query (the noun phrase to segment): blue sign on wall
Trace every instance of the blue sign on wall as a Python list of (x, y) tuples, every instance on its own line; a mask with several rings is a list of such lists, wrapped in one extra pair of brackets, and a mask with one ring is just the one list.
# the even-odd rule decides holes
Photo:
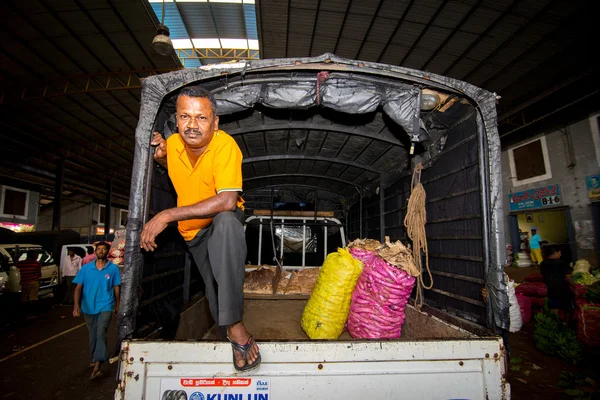
[(591, 176), (587, 176), (586, 179), (586, 184), (588, 192), (588, 196), (590, 200), (595, 201), (599, 201), (600, 199), (600, 175), (593, 175)]
[(562, 201), (559, 184), (533, 189), (526, 191), (508, 194), (509, 206), (511, 212), (556, 206), (562, 205)]

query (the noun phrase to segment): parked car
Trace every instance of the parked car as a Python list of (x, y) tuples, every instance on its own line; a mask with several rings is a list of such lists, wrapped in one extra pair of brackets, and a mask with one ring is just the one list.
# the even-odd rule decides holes
[(4, 256), (8, 261), (9, 266), (14, 265), (18, 252), (18, 260), (23, 260), (30, 258), (35, 259), (41, 263), (40, 295), (52, 293), (59, 283), (59, 272), (57, 264), (47, 250), (40, 245), (36, 244), (0, 244), (0, 255)]

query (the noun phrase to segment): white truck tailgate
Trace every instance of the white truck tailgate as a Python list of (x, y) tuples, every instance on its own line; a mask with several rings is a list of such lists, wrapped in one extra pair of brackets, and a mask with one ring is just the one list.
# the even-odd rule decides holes
[(173, 342), (125, 341), (122, 346), (119, 385), (114, 399), (207, 400), (362, 399), (510, 399), (510, 387), (503, 377), (505, 370), (504, 353), (501, 339), (483, 338), (484, 339), (413, 341), (368, 341), (260, 342), (262, 363), (259, 369), (245, 374), (236, 373), (232, 363), (231, 345), (223, 342)]

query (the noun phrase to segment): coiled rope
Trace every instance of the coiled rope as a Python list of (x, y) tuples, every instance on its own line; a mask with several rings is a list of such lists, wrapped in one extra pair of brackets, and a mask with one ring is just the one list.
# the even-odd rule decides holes
[[(422, 163), (418, 163), (413, 170), (411, 185), (411, 194), (409, 198), (407, 212), (404, 221), (404, 225), (407, 231), (408, 236), (411, 240), (413, 245), (412, 252), (415, 264), (419, 272), (417, 279), (417, 289), (415, 297), (415, 305), (418, 309), (422, 309), (423, 299), (423, 289), (431, 289), (433, 286), (433, 280), (429, 264), (427, 241), (425, 229), (426, 219), (426, 209), (425, 205), (426, 195), (423, 185), (421, 183), (421, 174), (423, 167)], [(425, 265), (429, 276), (430, 282), (428, 286), (423, 282), (422, 251), (425, 255)]]

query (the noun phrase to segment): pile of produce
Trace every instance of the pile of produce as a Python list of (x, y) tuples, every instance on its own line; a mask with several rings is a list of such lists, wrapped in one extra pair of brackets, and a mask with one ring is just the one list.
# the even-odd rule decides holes
[(576, 334), (561, 321), (557, 314), (551, 311), (546, 303), (541, 312), (535, 315), (534, 337), (536, 345), (540, 350), (549, 354), (557, 355), (565, 360), (574, 364), (580, 360), (582, 356), (582, 351), (581, 344), (578, 342)]
[(535, 309), (541, 309), (544, 305), (545, 299), (547, 296), (547, 288), (546, 284), (542, 281), (526, 281), (516, 286), (515, 291), (517, 295), (527, 296), (531, 302), (531, 306)]
[(337, 339), (343, 331), (349, 312), (352, 293), (362, 270), (362, 262), (352, 257), (348, 251), (340, 248), (337, 252), (329, 254), (323, 264), (314, 289), (302, 315), (301, 324), (303, 331), (312, 339)]
[(580, 270), (579, 272), (574, 272), (568, 280), (570, 284), (572, 290), (576, 298), (582, 298), (586, 297), (589, 287), (596, 283), (596, 282), (600, 281), (600, 272), (591, 273), (589, 272)]
[(572, 275), (572, 278), (575, 283), (587, 286), (591, 285), (600, 280), (600, 274), (596, 273), (596, 275), (591, 274), (593, 273), (587, 272), (577, 272)]
[(111, 246), (109, 250), (108, 259), (115, 264), (119, 266), (122, 266), (124, 262), (125, 242), (126, 229), (120, 229), (115, 231), (115, 235), (114, 239), (111, 243), (110, 242)]
[(405, 318), (404, 310), (415, 284), (418, 272), (414, 263), (411, 251), (400, 242), (390, 243), (387, 237), (386, 244), (382, 245), (377, 241), (371, 240), (367, 241), (357, 240), (349, 244), (350, 252), (354, 257), (363, 262), (364, 268), (353, 293), (350, 311), (348, 318), (348, 330), (353, 338), (399, 338)]

